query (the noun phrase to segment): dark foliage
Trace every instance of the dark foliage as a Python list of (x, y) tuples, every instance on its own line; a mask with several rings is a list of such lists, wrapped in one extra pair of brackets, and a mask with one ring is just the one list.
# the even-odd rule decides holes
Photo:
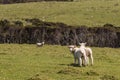
[(5, 19), (6, 20), (0, 20), (0, 26), (5, 26), (10, 25), (10, 22), (9, 21)]
[(15, 26), (23, 26), (23, 23), (20, 21), (14, 21)]
[(0, 23), (0, 43), (18, 43), (23, 44), (21, 43), (33, 44), (39, 42), (45, 41), (46, 44), (50, 44), (55, 45), (53, 44), (64, 45), (69, 45), (74, 44), (78, 45), (79, 42), (88, 42), (86, 43), (90, 46), (107, 47), (120, 47), (120, 27), (116, 27), (113, 25), (108, 25), (108, 24), (102, 27), (99, 27), (89, 28), (85, 26), (80, 26), (78, 27), (66, 25), (67, 24), (62, 23), (44, 22), (38, 19), (25, 19), (26, 22), (32, 23), (31, 28), (29, 24), (29, 26), (23, 26), (23, 23), (19, 21), (15, 21), (14, 24), (11, 25), (9, 21), (7, 20), (1, 20)]

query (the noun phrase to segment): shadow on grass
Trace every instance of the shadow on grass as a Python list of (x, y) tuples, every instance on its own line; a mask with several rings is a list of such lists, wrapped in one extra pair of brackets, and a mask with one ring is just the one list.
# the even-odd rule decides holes
[[(70, 63), (72, 64), (58, 64), (64, 66), (66, 65), (67, 66), (79, 67), (80, 67), (78, 64)], [(82, 67), (86, 67), (84, 65)]]

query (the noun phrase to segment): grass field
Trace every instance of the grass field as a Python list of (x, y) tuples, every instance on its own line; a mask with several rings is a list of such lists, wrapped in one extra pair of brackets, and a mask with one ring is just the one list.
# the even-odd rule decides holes
[(45, 21), (56, 22), (62, 22), (71, 25), (79, 25), (96, 26), (101, 26), (107, 23), (110, 23), (116, 26), (120, 26), (120, 7), (120, 1), (118, 0), (81, 0), (77, 2), (46, 2), (28, 3), (10, 4), (4, 5), (0, 5), (0, 19), (8, 19), (12, 21), (18, 20), (23, 21), (25, 25), (27, 25), (24, 21), (25, 18), (38, 18)]
[(120, 80), (120, 49), (118, 48), (102, 48), (92, 47), (94, 59), (94, 66), (80, 67), (78, 67), (71, 65), (73, 62), (73, 57), (69, 50), (66, 46), (50, 45), (46, 45), (42, 47), (36, 47), (36, 45), (32, 44), (0, 44), (0, 80)]

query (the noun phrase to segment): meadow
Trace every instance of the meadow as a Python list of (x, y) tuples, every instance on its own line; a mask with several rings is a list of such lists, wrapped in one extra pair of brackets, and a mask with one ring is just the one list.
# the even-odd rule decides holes
[(0, 44), (0, 80), (120, 80), (120, 49), (118, 48), (106, 48), (108, 47), (101, 48), (95, 47), (91, 47), (93, 51), (94, 61), (94, 66), (80, 67), (72, 65), (73, 63), (73, 56), (69, 51), (68, 47), (67, 46), (53, 45), (45, 45), (42, 47), (38, 47), (34, 44)]
[[(0, 44), (0, 80), (120, 80), (120, 48), (114, 48), (102, 47), (104, 48), (96, 47), (91, 47), (93, 51), (94, 61), (94, 66), (80, 67), (73, 65), (73, 60), (74, 62), (73, 56), (70, 52), (67, 46), (53, 45), (45, 45), (42, 47), (38, 47), (34, 44)], [(0, 4), (0, 20), (6, 19), (12, 22), (17, 21), (21, 21), (26, 25), (30, 25), (24, 21), (27, 19), (37, 18), (44, 21), (51, 22), (62, 22), (69, 25), (85, 25), (91, 27), (97, 26), (101, 26), (107, 23), (109, 23), (119, 27), (120, 25), (120, 1), (118, 0), (78, 0), (80, 1), (75, 0), (75, 2), (33, 2), (29, 3), (9, 4)]]
[(25, 26), (29, 24), (25, 23), (24, 19), (29, 18), (38, 18), (44, 21), (53, 22), (62, 22), (69, 25), (85, 25), (91, 27), (101, 26), (107, 23), (108, 23), (112, 24), (116, 26), (120, 26), (120, 7), (120, 1), (118, 0), (77, 0), (79, 1), (75, 0), (78, 2), (38, 2), (24, 3), (14, 4), (0, 5), (0, 20), (5, 19), (11, 20), (11, 22), (14, 21), (19, 20), (23, 22)]

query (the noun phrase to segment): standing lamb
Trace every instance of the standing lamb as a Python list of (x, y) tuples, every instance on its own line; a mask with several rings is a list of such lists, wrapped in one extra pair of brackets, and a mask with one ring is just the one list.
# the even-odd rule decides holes
[(78, 65), (81, 66), (82, 66), (82, 58), (84, 60), (84, 64), (86, 67), (87, 63), (87, 59), (85, 51), (85, 49), (81, 47), (82, 48), (79, 48), (73, 45), (69, 46), (68, 46), (70, 50), (73, 54), (74, 58), (74, 62), (76, 65), (76, 60), (78, 60)]
[(89, 58), (91, 61), (91, 65), (93, 65), (93, 60), (92, 49), (88, 47), (86, 47), (86, 43), (79, 43), (80, 45), (80, 47), (84, 48), (86, 52), (87, 60), (87, 64), (89, 64)]

